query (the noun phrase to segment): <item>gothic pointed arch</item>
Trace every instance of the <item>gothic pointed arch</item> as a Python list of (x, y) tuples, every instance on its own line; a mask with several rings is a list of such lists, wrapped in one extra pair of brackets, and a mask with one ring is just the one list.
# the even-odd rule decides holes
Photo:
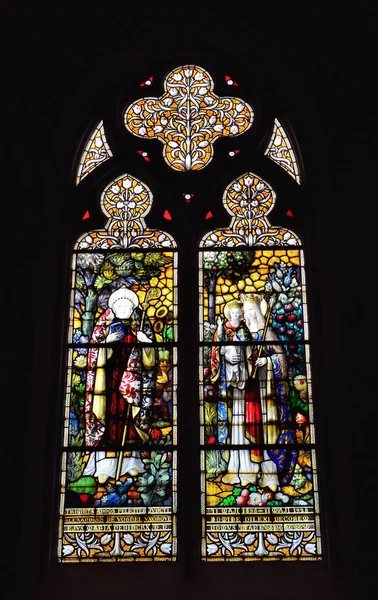
[[(309, 561), (323, 558), (316, 460), (305, 261), (305, 239), (301, 229), (304, 213), (299, 153), (271, 107), (238, 70), (234, 76), (214, 57), (179, 62), (166, 59), (142, 76), (135, 74), (118, 91), (116, 101), (101, 114), (75, 169), (82, 221), (72, 245), (70, 291), (59, 512), (58, 560), (62, 562), (91, 562), (172, 561), (199, 550), (202, 561), (297, 560)], [(237, 309), (244, 320), (238, 327), (233, 323), (231, 312)], [(235, 370), (225, 363), (228, 353), (233, 356)], [(199, 344), (199, 355), (192, 351)]]

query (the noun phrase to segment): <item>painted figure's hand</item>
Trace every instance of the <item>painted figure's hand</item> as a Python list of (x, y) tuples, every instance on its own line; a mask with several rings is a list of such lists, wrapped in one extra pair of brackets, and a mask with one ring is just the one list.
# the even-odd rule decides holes
[(262, 367), (266, 365), (267, 363), (267, 358), (265, 357), (261, 357), (256, 360), (255, 365), (258, 367)]
[(234, 354), (230, 354), (226, 353), (225, 356), (226, 361), (231, 364), (238, 364), (240, 361), (240, 357)]
[(146, 335), (146, 334), (141, 331), (137, 331), (137, 333), (136, 333), (138, 341), (144, 343), (152, 343), (152, 340), (149, 339)]
[(223, 331), (223, 321), (221, 317), (219, 316), (217, 320), (217, 329), (218, 335), (221, 335)]
[(110, 308), (107, 315), (106, 313), (105, 320), (105, 324), (107, 327), (111, 324), (112, 324), (115, 318), (115, 316), (112, 310)]
[(123, 333), (122, 331), (115, 331), (117, 332), (110, 333), (106, 338), (106, 343), (112, 343), (116, 342), (122, 338), (124, 334)]

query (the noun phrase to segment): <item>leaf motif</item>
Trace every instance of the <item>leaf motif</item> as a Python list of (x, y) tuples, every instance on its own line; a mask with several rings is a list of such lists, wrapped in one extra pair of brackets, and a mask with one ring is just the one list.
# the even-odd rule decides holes
[(276, 535), (272, 533), (268, 533), (266, 537), (267, 537), (268, 542), (273, 545), (276, 545), (278, 541), (278, 539)]
[(76, 278), (76, 288), (78, 289), (82, 289), (85, 283), (84, 277), (79, 273), (77, 271)]
[(215, 544), (207, 544), (207, 554), (210, 555), (215, 554), (218, 550), (218, 546)]
[[(155, 469), (159, 469), (160, 464), (162, 459), (162, 455), (161, 454), (157, 454), (157, 457), (156, 455), (154, 462), (154, 466), (157, 468)], [(152, 472), (152, 469), (151, 470)]]
[(160, 545), (160, 550), (165, 554), (171, 554), (171, 544), (169, 543), (164, 543)]
[(134, 536), (129, 533), (125, 533), (123, 536), (123, 540), (124, 540), (126, 544), (130, 545), (133, 544), (134, 540)]
[(158, 473), (157, 479), (157, 483), (164, 485), (165, 484), (169, 483), (170, 478), (169, 474), (166, 471), (162, 471), (164, 472)]
[(311, 554), (316, 554), (316, 547), (315, 543), (307, 543), (305, 546), (305, 551)]
[(138, 485), (145, 486), (149, 485), (148, 484), (148, 481), (146, 477), (140, 476), (137, 481)]
[(290, 554), (292, 555), (297, 549), (299, 556), (302, 552), (301, 543), (303, 539), (303, 533), (299, 533), (293, 541), (293, 542), (290, 549)]
[(149, 492), (143, 493), (141, 493), (141, 495), (143, 502), (145, 506), (150, 506), (151, 504), (152, 497), (152, 493), (150, 490)]
[(94, 285), (97, 290), (100, 290), (103, 286), (108, 284), (112, 282), (110, 281), (112, 280), (108, 279), (102, 275), (98, 275), (95, 280)]
[(256, 534), (252, 533), (250, 533), (245, 536), (244, 541), (247, 545), (252, 545), (254, 542), (256, 538)]
[(112, 537), (111, 534), (107, 533), (103, 535), (100, 540), (101, 542), (104, 546), (108, 544), (110, 541)]
[(150, 550), (152, 550), (154, 555), (156, 554), (157, 550), (157, 549), (156, 545), (159, 538), (159, 533), (158, 533), (153, 537), (152, 538), (147, 545), (145, 551), (146, 556)]
[(224, 554), (224, 550), (226, 549), (231, 553), (229, 554), (234, 555), (234, 550), (231, 544), (226, 537), (219, 534), (219, 539), (223, 546), (222, 551)]
[(63, 554), (64, 556), (68, 556), (72, 554), (75, 551), (74, 546), (73, 546), (69, 544), (65, 544), (63, 547)]

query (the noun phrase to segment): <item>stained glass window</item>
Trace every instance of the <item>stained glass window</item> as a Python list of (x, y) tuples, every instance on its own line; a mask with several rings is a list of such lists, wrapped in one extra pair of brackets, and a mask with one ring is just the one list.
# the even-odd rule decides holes
[(200, 394), (202, 525), (202, 559), (210, 561), (239, 560), (318, 560), (322, 556), (319, 517), (319, 505), (313, 412), (304, 252), (299, 237), (287, 228), (272, 226), (267, 217), (276, 202), (276, 195), (270, 184), (254, 173), (248, 172), (233, 180), (224, 191), (223, 202), (232, 219), (230, 227), (211, 231), (202, 238), (199, 263), (200, 273)]
[[(272, 160), (301, 184), (298, 158), (283, 125), (275, 118), (272, 136), (263, 154), (258, 133), (253, 137), (254, 108), (243, 97), (243, 81), (224, 74), (215, 77), (201, 66), (190, 64), (167, 70), (161, 80), (163, 94), (139, 97), (153, 91), (157, 78), (151, 74), (126, 99), (113, 127), (120, 136), (130, 136), (130, 153), (122, 151), (113, 158), (101, 119), (90, 135), (77, 167), (76, 185), (95, 170), (97, 166), (109, 160), (111, 174), (123, 160), (137, 160), (141, 174), (154, 169), (151, 179), (157, 191), (154, 199), (144, 177), (108, 175), (98, 203), (105, 218), (104, 227), (81, 232), (72, 249), (69, 325), (66, 355), (64, 429), (61, 457), (58, 556), (60, 562), (175, 561), (181, 542), (177, 535), (178, 502), (177, 477), (178, 454), (201, 467), (201, 534), (196, 541), (203, 561), (321, 560), (322, 553), (304, 251), (301, 237), (285, 223), (271, 224), (268, 213), (295, 218), (287, 205), (276, 212), (277, 194), (271, 183), (254, 171), (238, 168), (260, 151), (260, 163), (267, 173), (276, 171)], [(180, 280), (184, 292), (198, 287), (196, 267), (199, 249), (199, 329), (183, 319), (185, 350), (178, 343), (178, 247), (182, 244), (186, 269)], [(181, 220), (182, 229), (177, 228), (177, 205), (182, 205), (180, 219), (209, 198), (216, 172), (225, 178), (228, 168), (230, 172), (223, 195), (223, 207), (231, 216), (230, 225), (208, 231), (211, 223), (219, 219), (216, 202), (201, 207), (203, 219)], [(191, 439), (180, 441), (177, 418), (178, 404), (199, 404), (200, 448), (194, 448)], [(197, 343), (196, 330), (199, 334), (197, 398), (179, 385), (187, 363), (182, 358)], [(144, 219), (155, 201), (158, 205), (162, 229), (148, 228)], [(95, 207), (84, 204), (82, 226), (97, 219)], [(180, 479), (181, 495), (196, 485), (185, 472)], [(229, 92), (241, 89), (237, 98)], [(241, 135), (236, 148), (233, 138)]]
[(71, 301), (68, 339), (66, 400), (65, 404), (58, 553), (60, 561), (176, 560), (176, 461), (177, 315), (177, 256), (174, 238), (163, 231), (146, 228), (143, 217), (150, 211), (153, 195), (144, 183), (126, 173), (107, 185), (101, 196), (101, 209), (108, 218), (104, 228), (83, 233), (75, 244), (72, 259)]

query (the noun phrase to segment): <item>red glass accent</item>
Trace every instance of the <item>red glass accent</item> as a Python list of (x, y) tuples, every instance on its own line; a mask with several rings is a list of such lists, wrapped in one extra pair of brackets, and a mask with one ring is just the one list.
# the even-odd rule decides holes
[(228, 85), (233, 86), (238, 86), (238, 83), (232, 79), (232, 78), (227, 75), (225, 75), (225, 80)]
[(170, 214), (168, 210), (165, 210), (164, 214), (163, 215), (164, 218), (168, 220), (172, 220), (171, 214)]
[(206, 216), (205, 219), (209, 219), (213, 217), (213, 215), (211, 211), (209, 211)]
[(82, 218), (82, 220), (84, 220), (90, 218), (90, 214), (88, 210), (87, 210)]
[(142, 156), (142, 158), (148, 162), (152, 162), (151, 161), (149, 157), (147, 152), (142, 150), (137, 150), (137, 153)]
[(294, 217), (294, 216), (291, 210), (288, 210), (286, 213), (286, 215), (290, 217)]
[(153, 78), (154, 77), (151, 77), (149, 78), (140, 84), (140, 87), (148, 86), (152, 84)]
[(186, 201), (186, 202), (190, 202), (191, 198), (195, 196), (194, 195), (193, 193), (190, 194), (188, 193), (184, 193), (182, 194)]

